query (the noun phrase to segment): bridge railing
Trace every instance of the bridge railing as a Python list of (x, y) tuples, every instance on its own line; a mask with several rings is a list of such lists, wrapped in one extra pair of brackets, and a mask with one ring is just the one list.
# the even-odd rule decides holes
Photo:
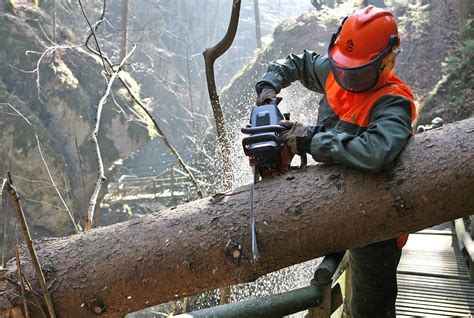
[(191, 312), (175, 316), (178, 318), (187, 318), (194, 317), (198, 318), (205, 317), (225, 318), (230, 317), (281, 317), (305, 310), (309, 310), (307, 318), (328, 317), (342, 305), (343, 301), (341, 289), (337, 280), (344, 271), (347, 265), (347, 257), (344, 252), (325, 256), (315, 272), (309, 286), (275, 295), (271, 295), (257, 299), (247, 300), (237, 302)]
[(474, 236), (474, 215), (470, 215), (470, 232), (466, 231), (466, 227), (463, 219), (458, 219), (454, 221), (455, 229), (458, 242), (460, 248), (465, 257), (466, 256), (469, 269), (469, 278), (470, 282), (474, 283), (474, 240), (473, 242)]
[[(118, 182), (111, 182), (109, 185), (109, 193), (104, 197), (104, 201), (108, 203), (118, 202), (116, 201), (153, 200), (160, 198), (175, 198), (190, 196), (194, 190), (194, 186), (188, 175), (176, 167), (172, 167), (158, 175), (152, 176), (140, 177), (132, 175), (125, 175), (119, 178)], [(194, 169), (192, 169), (203, 188), (207, 188), (213, 186), (205, 180), (209, 180), (209, 175), (200, 172)]]

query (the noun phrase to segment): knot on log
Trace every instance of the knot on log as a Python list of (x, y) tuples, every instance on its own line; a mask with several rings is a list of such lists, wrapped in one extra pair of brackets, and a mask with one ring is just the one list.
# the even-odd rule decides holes
[(404, 200), (399, 194), (395, 199), (394, 205), (398, 213), (405, 214), (407, 210), (407, 205)]
[(341, 193), (344, 193), (345, 189), (345, 186), (343, 180), (342, 181), (342, 176), (340, 171), (336, 172), (331, 172), (328, 177), (328, 181), (333, 182), (334, 182), (335, 185), (337, 190)]
[(92, 312), (98, 315), (99, 315), (105, 312), (106, 307), (102, 300), (101, 299), (97, 297), (93, 297), (86, 302), (86, 308), (90, 310)]
[(229, 259), (237, 266), (241, 265), (242, 255), (242, 246), (239, 244), (230, 240), (228, 240), (226, 247), (226, 254)]

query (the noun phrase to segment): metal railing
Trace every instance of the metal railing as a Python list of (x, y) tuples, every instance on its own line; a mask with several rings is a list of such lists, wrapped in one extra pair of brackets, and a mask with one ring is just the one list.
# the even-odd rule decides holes
[(343, 301), (340, 285), (336, 282), (342, 273), (347, 265), (347, 257), (344, 257), (345, 253), (338, 253), (325, 256), (315, 272), (314, 276), (309, 286), (275, 295), (271, 295), (256, 299), (246, 300), (191, 312), (175, 316), (178, 318), (189, 318), (214, 317), (218, 318), (237, 317), (280, 317), (309, 309), (308, 318), (324, 317), (328, 317), (342, 305)]
[(470, 233), (466, 231), (464, 220), (462, 218), (454, 221), (455, 229), (456, 234), (459, 246), (464, 256), (466, 256), (469, 269), (469, 281), (474, 284), (474, 240), (473, 242), (474, 236), (474, 215), (470, 215), (470, 220), (471, 226)]
[[(152, 176), (141, 177), (130, 175), (125, 175), (119, 178), (118, 182), (111, 182), (109, 185), (109, 192), (104, 198), (104, 202), (109, 203), (120, 201), (138, 201), (154, 200), (158, 198), (165, 198), (172, 199), (176, 197), (191, 196), (194, 190), (194, 186), (187, 174), (175, 167), (172, 167), (158, 175)], [(200, 183), (205, 188), (211, 185), (203, 181), (208, 179), (209, 176), (194, 169), (192, 169)]]

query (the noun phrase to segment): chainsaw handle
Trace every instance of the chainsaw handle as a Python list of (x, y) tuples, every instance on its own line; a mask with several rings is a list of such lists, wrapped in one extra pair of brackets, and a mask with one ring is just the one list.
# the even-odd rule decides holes
[(255, 134), (271, 132), (282, 132), (286, 130), (288, 130), (288, 128), (280, 125), (264, 125), (266, 126), (248, 127), (243, 127), (241, 128), (241, 132), (245, 134)]
[(246, 137), (242, 139), (242, 144), (244, 147), (250, 145), (257, 143), (263, 142), (267, 142), (272, 141), (277, 143), (278, 144), (282, 144), (282, 143), (275, 134), (263, 133), (259, 134), (257, 134)]

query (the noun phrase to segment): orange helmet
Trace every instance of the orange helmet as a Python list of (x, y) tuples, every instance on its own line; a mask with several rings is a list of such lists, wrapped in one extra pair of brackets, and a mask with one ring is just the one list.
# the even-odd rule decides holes
[(341, 87), (352, 92), (361, 92), (369, 90), (377, 84), (379, 77), (381, 63), (383, 58), (388, 55), (399, 46), (399, 36), (396, 22), (391, 12), (373, 6), (369, 6), (365, 8), (354, 12), (351, 16), (344, 18), (341, 25), (338, 29), (332, 36), (328, 50), (328, 55), (332, 70), (336, 80)]

